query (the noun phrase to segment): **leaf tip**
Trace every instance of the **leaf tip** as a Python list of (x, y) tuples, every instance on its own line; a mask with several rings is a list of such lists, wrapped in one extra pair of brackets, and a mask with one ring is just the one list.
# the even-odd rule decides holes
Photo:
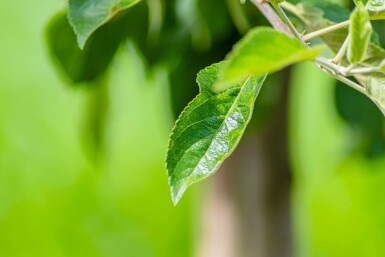
[(187, 188), (183, 182), (183, 184), (178, 186), (172, 185), (170, 187), (171, 191), (171, 195), (172, 201), (175, 207), (178, 204), (181, 199)]
[(81, 50), (84, 50), (84, 47), (87, 41), (87, 37), (82, 36), (78, 34), (77, 37), (77, 41), (78, 45)]

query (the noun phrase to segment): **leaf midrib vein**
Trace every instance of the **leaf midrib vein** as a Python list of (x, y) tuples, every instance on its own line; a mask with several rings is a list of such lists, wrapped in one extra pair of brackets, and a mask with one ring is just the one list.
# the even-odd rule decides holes
[[(218, 129), (217, 129), (215, 133), (213, 133), (214, 137), (214, 140), (216, 136), (225, 123), (226, 118), (229, 117), (229, 112), (230, 114), (233, 110), (233, 108), (236, 108), (236, 103), (237, 103), (246, 84), (249, 81), (250, 77), (243, 83), (243, 84), (240, 91), (237, 96), (224, 118)], [(213, 140), (211, 142), (200, 159), (200, 161), (196, 164), (194, 170), (184, 179), (186, 180), (188, 179), (196, 172), (197, 168), (202, 160), (202, 157), (206, 155), (208, 150), (209, 150), (213, 142)]]

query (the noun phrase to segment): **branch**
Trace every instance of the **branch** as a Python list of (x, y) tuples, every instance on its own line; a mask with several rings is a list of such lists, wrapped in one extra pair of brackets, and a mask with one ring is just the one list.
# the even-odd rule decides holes
[(342, 22), (316, 31), (312, 32), (309, 33), (303, 36), (303, 39), (304, 41), (308, 41), (313, 38), (318, 37), (336, 30), (344, 28), (349, 26), (350, 24), (350, 20), (349, 20)]
[[(294, 36), (290, 29), (288, 25), (284, 23), (281, 19), (268, 3), (266, 0), (250, 0), (261, 12), (264, 15), (274, 28), (287, 34), (291, 36)], [(327, 60), (321, 57), (316, 57), (315, 63), (319, 66), (321, 70), (327, 73), (332, 76), (336, 79), (355, 89), (364, 94), (367, 95), (364, 88), (360, 85), (341, 75), (341, 71), (339, 66), (332, 63)], [(306, 45), (305, 41), (301, 37), (299, 39), (302, 43)]]
[(251, 1), (260, 11), (266, 18), (271, 24), (274, 28), (287, 34), (291, 36), (294, 36), (290, 29), (289, 28), (281, 19), (267, 2), (263, 0), (251, 0)]

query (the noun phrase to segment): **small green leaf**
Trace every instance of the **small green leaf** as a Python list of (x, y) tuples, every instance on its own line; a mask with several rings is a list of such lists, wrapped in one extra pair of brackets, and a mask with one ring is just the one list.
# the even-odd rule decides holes
[(348, 61), (354, 64), (361, 62), (364, 59), (366, 51), (367, 51), (372, 33), (372, 28), (369, 17), (369, 13), (363, 4), (359, 2), (355, 9), (352, 13), (350, 18), (351, 22), (349, 29), (349, 35), (350, 41), (348, 51)]
[(381, 20), (385, 19), (385, 0), (371, 0), (367, 6), (367, 7), (370, 12), (370, 16), (372, 20)]
[(228, 62), (224, 68), (223, 73), (223, 80), (217, 84), (215, 90), (218, 92), (230, 87), (232, 85), (227, 81), (239, 81), (251, 75), (259, 75), (279, 70), (291, 64), (301, 61), (315, 59), (326, 48), (323, 46), (317, 46), (313, 48), (307, 48), (298, 40), (278, 31), (268, 27), (259, 27), (249, 32), (241, 41), (237, 43), (227, 57)]
[(213, 93), (212, 88), (218, 77), (219, 71), (222, 67), (224, 63), (219, 63), (208, 67), (200, 72), (198, 75), (197, 81), (200, 87), (200, 93), (185, 109), (181, 114), (172, 132), (169, 143), (166, 163), (171, 191), (172, 199), (175, 204), (179, 201), (186, 189), (193, 184), (213, 174), (236, 147), (251, 117), (255, 100), (265, 79), (265, 75), (259, 76), (251, 76), (230, 89), (226, 90), (219, 94)]
[[(298, 12), (310, 31), (318, 30), (333, 25), (337, 22), (347, 20), (348, 10), (342, 6), (334, 3), (329, 0), (325, 1), (311, 0), (306, 0), (296, 6)], [(372, 72), (374, 73), (358, 74), (354, 76), (361, 85), (365, 87), (368, 92), (369, 97), (379, 108), (385, 116), (385, 90), (383, 86), (385, 83), (384, 75), (380, 72)], [(374, 42), (370, 42), (361, 65), (365, 67), (382, 67), (381, 64), (384, 59), (385, 61), (385, 50)], [(321, 38), (334, 52), (338, 51), (346, 38), (349, 29), (340, 29), (322, 36)], [(313, 17), (307, 17), (307, 7), (312, 7), (312, 9), (319, 8), (323, 15), (319, 18), (317, 23), (313, 22)], [(348, 65), (347, 61), (344, 57), (342, 61), (344, 65)]]
[(73, 28), (77, 36), (77, 40), (80, 48), (83, 48), (87, 40), (92, 33), (98, 28), (105, 23), (120, 11), (129, 7), (139, 2), (141, 0), (69, 0), (68, 15), (69, 21)]
[(385, 9), (385, 0), (371, 0), (368, 5), (368, 9), (371, 11), (376, 12), (384, 11)]
[[(347, 9), (341, 5), (331, 2), (331, 0), (324, 1), (312, 0), (306, 0), (296, 5), (297, 11), (305, 23), (309, 32), (319, 30), (336, 24), (336, 23), (344, 21), (348, 19), (350, 14), (348, 9)], [(378, 35), (373, 32), (372, 37), (372, 42), (370, 42), (363, 62), (367, 66), (377, 66), (385, 57), (385, 50), (381, 48), (379, 44), (376, 43)], [(330, 48), (333, 52), (337, 53), (348, 35), (348, 28), (341, 28), (343, 29), (336, 30), (321, 36), (321, 38)], [(309, 10), (319, 10), (320, 17), (308, 16)], [(343, 62), (347, 66), (348, 64), (344, 57)], [(312, 11), (314, 15), (316, 12)]]
[(357, 6), (360, 2), (361, 3), (365, 5), (367, 4), (368, 0), (354, 0), (354, 2)]
[(369, 78), (368, 82), (367, 80), (366, 90), (371, 99), (377, 106), (381, 111), (384, 116), (385, 116), (385, 80), (382, 78), (378, 79), (380, 78), (372, 79), (374, 78)]

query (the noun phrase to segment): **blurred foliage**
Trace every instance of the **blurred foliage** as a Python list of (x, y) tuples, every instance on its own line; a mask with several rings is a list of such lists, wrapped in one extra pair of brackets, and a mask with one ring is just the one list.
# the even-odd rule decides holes
[[(385, 155), (379, 151), (371, 152), (371, 143), (377, 145), (382, 142), (377, 132), (371, 135), (378, 127), (378, 117), (380, 113), (370, 101), (358, 95), (350, 96), (354, 94), (352, 89), (343, 90), (337, 88), (337, 94), (345, 94), (351, 106), (356, 108), (346, 110), (347, 103), (339, 106), (340, 111), (345, 114), (345, 118), (340, 117), (335, 106), (335, 81), (309, 64), (302, 64), (297, 66), (293, 74), (290, 111), (291, 117), (290, 140), (295, 182), (293, 204), (293, 217), (296, 240), (297, 257), (326, 256), (330, 257), (345, 256), (353, 257), (366, 256), (384, 256), (385, 236), (383, 232), (385, 228), (385, 210), (381, 195), (384, 191), (385, 175)], [(357, 127), (351, 124), (364, 119), (367, 125), (357, 133)], [(380, 121), (382, 128), (382, 139), (384, 136), (384, 118)], [(350, 124), (344, 121), (350, 116)], [(353, 106), (350, 99), (356, 99)], [(365, 140), (366, 144), (359, 143)]]
[(336, 106), (339, 113), (344, 120), (349, 123), (352, 132), (350, 141), (352, 149), (360, 152), (364, 152), (368, 158), (382, 156), (385, 152), (385, 133), (384, 135), (385, 128), (384, 119), (382, 113), (378, 109), (369, 99), (358, 92), (350, 89), (341, 83), (339, 82), (337, 85), (335, 93), (336, 95)]
[(108, 84), (108, 97), (114, 99), (109, 105), (105, 128), (105, 154), (98, 165), (90, 161), (79, 139), (83, 138), (82, 130), (84, 117), (88, 111), (88, 88), (71, 89), (58, 79), (53, 66), (49, 61), (44, 36), (44, 27), (49, 18), (60, 6), (59, 2), (38, 1), (29, 3), (16, 1), (8, 4), (6, 9), (1, 9), (0, 14), (8, 23), (0, 25), (0, 32), (7, 36), (2, 39), (0, 53), (0, 66), (5, 72), (0, 78), (0, 198), (0, 256), (83, 256), (190, 256), (192, 251), (192, 229), (193, 223), (191, 202), (188, 198), (176, 209), (172, 206), (163, 162), (169, 127), (167, 105), (163, 92), (166, 91), (161, 72), (155, 73), (157, 80), (148, 80), (143, 73), (144, 66), (132, 47), (124, 47), (116, 54), (109, 72), (110, 76), (103, 81)]
[(130, 25), (136, 22), (140, 22), (141, 26), (146, 27), (147, 18), (147, 11), (144, 4), (139, 4), (121, 14), (110, 22), (106, 24), (96, 31), (85, 46), (82, 51), (79, 47), (74, 32), (68, 21), (66, 12), (59, 12), (49, 23), (47, 29), (47, 36), (48, 46), (52, 55), (58, 63), (58, 70), (68, 77), (69, 81), (73, 83), (91, 82), (103, 75), (111, 62), (119, 46), (126, 37), (134, 37), (141, 45), (145, 40), (146, 34), (146, 30), (140, 27)]
[[(197, 0), (195, 1), (160, 1), (161, 10), (153, 10), (158, 5), (152, 6), (152, 1), (146, 2), (144, 1), (121, 13), (110, 22), (104, 25), (96, 31), (85, 46), (84, 52), (77, 47), (76, 37), (69, 24), (65, 13), (61, 12), (54, 17), (47, 29), (48, 43), (53, 57), (59, 62), (61, 70), (75, 83), (86, 82), (92, 82), (106, 70), (119, 45), (127, 39), (131, 40), (138, 48), (150, 67), (160, 63), (169, 67), (172, 104), (176, 116), (197, 93), (197, 87), (195, 83), (195, 78), (198, 71), (214, 62), (222, 60), (233, 44), (239, 37), (233, 25), (225, 4), (219, 5), (213, 0)], [(185, 87), (181, 88), (179, 82), (185, 80)], [(216, 19), (211, 19), (210, 14), (216, 12)], [(159, 16), (154, 22), (154, 17)]]

